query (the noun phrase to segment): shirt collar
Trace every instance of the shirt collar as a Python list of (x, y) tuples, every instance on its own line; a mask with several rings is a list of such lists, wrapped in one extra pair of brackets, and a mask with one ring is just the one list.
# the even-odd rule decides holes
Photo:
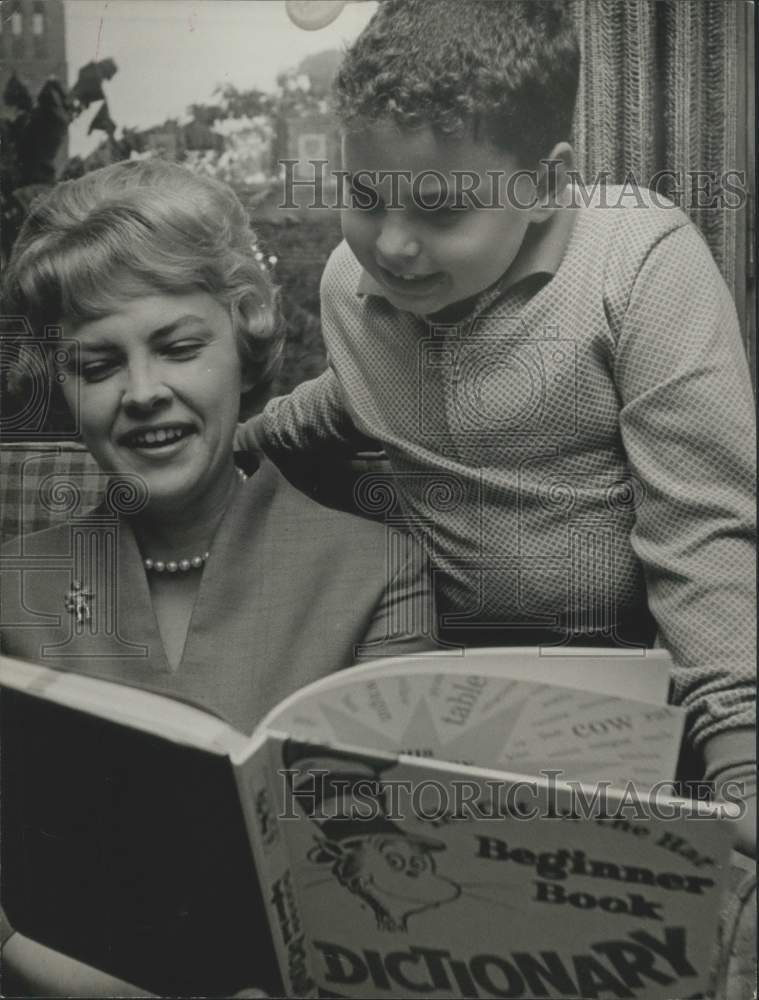
[[(500, 289), (504, 291), (530, 276), (538, 274), (555, 275), (561, 263), (576, 220), (576, 211), (563, 207), (553, 212), (545, 222), (539, 224), (533, 223), (529, 227), (523, 243), (514, 261), (498, 283)], [(384, 292), (380, 284), (366, 271), (362, 269), (357, 288), (357, 295), (375, 295), (384, 296)]]

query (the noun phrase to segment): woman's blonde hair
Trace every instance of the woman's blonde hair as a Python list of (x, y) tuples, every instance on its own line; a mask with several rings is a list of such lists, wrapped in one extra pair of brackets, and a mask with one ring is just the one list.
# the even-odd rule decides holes
[(48, 325), (77, 325), (111, 314), (130, 296), (159, 293), (178, 294), (205, 291), (230, 310), (244, 376), (254, 385), (251, 394), (260, 393), (270, 382), (279, 361), (282, 343), (277, 315), (276, 290), (262, 263), (245, 209), (233, 191), (224, 184), (163, 160), (120, 162), (59, 185), (34, 202), (13, 249), (3, 282), (4, 315), (25, 316), (38, 337)]

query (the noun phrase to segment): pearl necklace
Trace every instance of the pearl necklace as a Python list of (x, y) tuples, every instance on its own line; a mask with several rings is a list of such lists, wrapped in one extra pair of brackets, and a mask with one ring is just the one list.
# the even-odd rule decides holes
[[(150, 558), (143, 558), (143, 564), (146, 570), (158, 573), (167, 573), (187, 572), (194, 569), (202, 569), (210, 556), (210, 552), (206, 551), (201, 554), (176, 560), (154, 560)], [(241, 469), (236, 467), (236, 472), (241, 482), (247, 481), (248, 477)]]

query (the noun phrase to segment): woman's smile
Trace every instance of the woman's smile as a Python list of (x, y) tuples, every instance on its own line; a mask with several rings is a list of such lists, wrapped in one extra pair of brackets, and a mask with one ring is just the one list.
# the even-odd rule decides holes
[(121, 435), (118, 442), (123, 447), (129, 448), (141, 456), (151, 460), (157, 459), (162, 460), (176, 455), (186, 447), (195, 430), (189, 423), (162, 423), (137, 428)]

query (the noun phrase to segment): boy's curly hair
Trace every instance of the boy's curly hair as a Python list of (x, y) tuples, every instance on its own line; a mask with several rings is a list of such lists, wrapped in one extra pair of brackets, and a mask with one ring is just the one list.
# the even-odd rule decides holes
[(565, 0), (383, 0), (372, 20), (346, 54), (334, 84), (334, 107), (342, 126), (348, 130), (388, 117), (404, 128), (427, 125), (444, 134), (460, 133), (471, 127), (475, 135), (516, 156), (523, 166), (532, 167), (558, 142), (569, 138), (578, 85), (580, 54), (570, 11)]

